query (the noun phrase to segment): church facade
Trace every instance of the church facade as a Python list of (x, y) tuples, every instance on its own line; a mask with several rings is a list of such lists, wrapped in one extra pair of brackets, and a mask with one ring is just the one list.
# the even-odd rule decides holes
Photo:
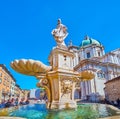
[(74, 52), (75, 58), (74, 56), (73, 63), (75, 72), (76, 71), (92, 70), (94, 72), (95, 76), (95, 78), (89, 81), (84, 82), (83, 80), (80, 85), (80, 90), (75, 92), (77, 94), (75, 94), (77, 98), (81, 98), (83, 100), (87, 100), (85, 99), (92, 101), (97, 102), (105, 98), (104, 87), (105, 89), (105, 82), (114, 78), (120, 76), (120, 49), (117, 49), (112, 51), (108, 53), (105, 53), (104, 48), (104, 46), (98, 41), (87, 36), (86, 36), (82, 42), (81, 43), (79, 47), (72, 45), (72, 43), (70, 43), (68, 47), (70, 51)]

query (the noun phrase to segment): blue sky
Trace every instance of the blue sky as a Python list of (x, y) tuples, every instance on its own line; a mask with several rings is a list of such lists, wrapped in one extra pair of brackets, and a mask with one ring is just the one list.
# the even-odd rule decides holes
[(69, 34), (65, 41), (67, 45), (71, 39), (75, 45), (80, 45), (81, 42), (86, 34), (91, 37), (100, 41), (105, 47), (105, 51), (108, 52), (115, 49), (120, 48), (120, 1), (118, 0), (62, 0), (58, 1), (54, 0), (0, 0), (0, 39), (1, 43), (0, 48), (0, 63), (5, 64), (17, 81), (21, 88), (26, 89), (35, 88), (37, 80), (33, 77), (23, 75), (16, 72), (10, 67), (10, 62), (16, 59), (26, 58), (27, 59), (34, 59), (39, 60), (48, 65), (48, 56), (52, 48), (56, 43), (51, 34), (52, 29), (56, 27), (58, 17), (62, 19), (62, 23), (68, 27)]

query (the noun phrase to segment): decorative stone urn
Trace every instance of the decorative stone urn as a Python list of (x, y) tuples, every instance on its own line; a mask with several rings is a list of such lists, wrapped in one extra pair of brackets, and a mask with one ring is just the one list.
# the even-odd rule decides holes
[(37, 87), (41, 87), (45, 88), (46, 93), (48, 98), (47, 107), (49, 109), (65, 109), (76, 108), (77, 106), (75, 101), (74, 98), (75, 87), (76, 83), (83, 81), (90, 80), (94, 78), (94, 73), (90, 71), (88, 71), (78, 72), (74, 71), (73, 62), (74, 57), (75, 57), (73, 52), (69, 51), (67, 47), (64, 42), (64, 40), (68, 34), (67, 31), (67, 27), (62, 24), (60, 18), (58, 21), (57, 28), (52, 31), (52, 34), (55, 39), (57, 43), (57, 45), (51, 52), (49, 56), (49, 58), (50, 66), (46, 66), (46, 65), (39, 61), (28, 59), (29, 60), (23, 59), (19, 60), (15, 60), (12, 62), (11, 63), (11, 67), (18, 72), (24, 74), (34, 76), (40, 81), (37, 83)]

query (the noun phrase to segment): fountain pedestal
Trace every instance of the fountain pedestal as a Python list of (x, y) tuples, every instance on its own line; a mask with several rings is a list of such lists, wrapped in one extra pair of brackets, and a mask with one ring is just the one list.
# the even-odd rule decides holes
[[(58, 73), (60, 72), (56, 72), (53, 76), (50, 76), (52, 88), (51, 86), (51, 100), (48, 106), (49, 106), (50, 109), (55, 109), (55, 108), (59, 109), (66, 108), (76, 108), (76, 102), (74, 100), (74, 91), (75, 83), (73, 83), (72, 78), (71, 78), (68, 76), (63, 75), (63, 73), (61, 74)], [(55, 76), (58, 75), (57, 77)]]
[[(47, 73), (43, 79), (42, 78), (38, 84), (38, 86), (44, 87), (46, 89), (47, 93), (49, 96), (47, 107), (51, 109), (58, 108), (56, 109), (69, 108), (76, 108), (76, 103), (74, 99), (75, 85), (78, 80), (77, 81), (78, 75), (78, 73), (73, 70), (73, 60), (74, 56), (73, 52), (68, 51), (68, 49), (64, 49), (64, 50), (60, 48), (56, 47), (55, 49), (51, 51), (49, 58), (49, 60), (53, 70), (48, 72)], [(47, 80), (46, 81), (46, 82), (43, 81)], [(38, 77), (39, 79), (39, 76)]]

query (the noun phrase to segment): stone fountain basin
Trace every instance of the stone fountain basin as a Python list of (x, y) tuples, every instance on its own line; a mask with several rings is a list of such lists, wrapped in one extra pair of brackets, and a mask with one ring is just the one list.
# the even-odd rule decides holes
[[(22, 106), (15, 108), (8, 109), (8, 108), (0, 110), (0, 115), (0, 119), (23, 119), (21, 118), (31, 119), (35, 118), (46, 119), (50, 118), (53, 119), (57, 119), (61, 118), (66, 119), (77, 119), (75, 118), (82, 119), (87, 119), (89, 116), (89, 119), (99, 119), (97, 118), (104, 119), (120, 119), (120, 110), (110, 105), (98, 104), (91, 103), (93, 104), (88, 103), (86, 104), (78, 104), (78, 105), (77, 109), (72, 109), (68, 110), (62, 109), (64, 110), (48, 110), (45, 105), (46, 104), (31, 104), (23, 106)], [(2, 112), (5, 112), (3, 111), (7, 111), (6, 115), (2, 115), (1, 111)]]

